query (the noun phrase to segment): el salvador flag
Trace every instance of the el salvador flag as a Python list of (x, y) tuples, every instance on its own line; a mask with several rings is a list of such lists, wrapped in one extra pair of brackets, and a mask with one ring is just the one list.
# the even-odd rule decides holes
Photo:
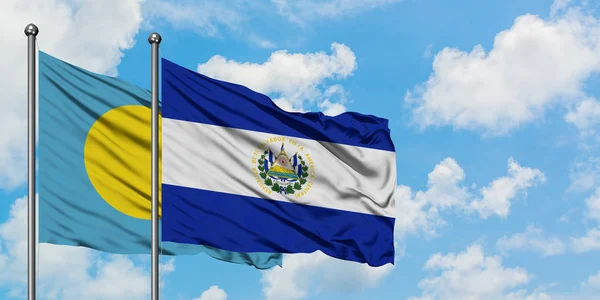
[(242, 86), (214, 79), (184, 68), (166, 59), (162, 59), (162, 210), (162, 241), (207, 245), (230, 251), (290, 253), (311, 253), (318, 250), (332, 257), (379, 266), (394, 262), (394, 239), (396, 168), (394, 147), (386, 119), (356, 113), (345, 113), (331, 118), (320, 113), (292, 113), (281, 110), (266, 96)]

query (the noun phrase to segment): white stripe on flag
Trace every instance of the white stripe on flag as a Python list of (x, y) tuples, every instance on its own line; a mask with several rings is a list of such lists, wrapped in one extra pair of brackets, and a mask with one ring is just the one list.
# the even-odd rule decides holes
[[(311, 140), (266, 133), (162, 118), (162, 182), (166, 184), (213, 191), (289, 202), (389, 217), (395, 217), (394, 199), (396, 166), (394, 152)], [(292, 158), (296, 151), (310, 168), (308, 180), (303, 189), (310, 185), (310, 189), (304, 193), (297, 191), (292, 195), (285, 195), (273, 192), (265, 186), (258, 183), (263, 179), (257, 176), (257, 159), (268, 149), (273, 150), (274, 160), (279, 153), (282, 144), (284, 140), (287, 157)], [(275, 137), (277, 140), (260, 149), (258, 145)]]

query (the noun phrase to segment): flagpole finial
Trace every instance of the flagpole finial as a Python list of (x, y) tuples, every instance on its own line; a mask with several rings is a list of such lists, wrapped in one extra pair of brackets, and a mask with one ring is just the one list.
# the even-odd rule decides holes
[(151, 33), (148, 39), (149, 43), (152, 44), (156, 43), (157, 44), (161, 44), (159, 43), (163, 40), (162, 39), (159, 33), (154, 32), (152, 33)]
[(37, 36), (38, 32), (39, 34), (39, 30), (38, 28), (35, 24), (31, 23), (25, 27), (25, 28), (24, 32), (26, 36), (31, 36), (29, 35)]

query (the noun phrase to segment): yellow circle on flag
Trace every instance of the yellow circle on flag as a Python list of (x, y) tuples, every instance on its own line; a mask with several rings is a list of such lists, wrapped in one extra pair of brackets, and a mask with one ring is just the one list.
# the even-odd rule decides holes
[[(105, 113), (93, 124), (87, 135), (84, 148), (84, 158), (87, 174), (92, 184), (100, 196), (111, 206), (125, 215), (141, 219), (151, 219), (151, 109), (140, 105), (130, 105), (116, 108)], [(159, 191), (158, 196), (160, 217), (161, 191), (160, 187), (161, 179), (161, 119), (159, 115), (159, 138), (158, 142), (159, 168)]]

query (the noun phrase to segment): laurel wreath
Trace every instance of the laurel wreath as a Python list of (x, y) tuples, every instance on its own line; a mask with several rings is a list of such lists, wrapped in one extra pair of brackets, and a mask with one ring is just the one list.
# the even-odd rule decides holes
[(281, 187), (283, 186), (284, 188), (283, 190), (288, 194), (294, 194), (296, 190), (302, 190), (303, 186), (307, 181), (306, 178), (308, 175), (308, 167), (302, 157), (303, 156), (298, 155), (298, 159), (299, 159), (302, 166), (302, 172), (299, 180), (292, 184), (284, 185), (280, 185), (276, 182), (274, 183), (267, 175), (264, 168), (264, 161), (267, 154), (268, 156), (268, 150), (266, 150), (258, 161), (258, 165), (257, 167), (260, 172), (259, 175), (263, 180), (265, 185), (270, 186), (272, 191), (278, 192), (282, 191)]

